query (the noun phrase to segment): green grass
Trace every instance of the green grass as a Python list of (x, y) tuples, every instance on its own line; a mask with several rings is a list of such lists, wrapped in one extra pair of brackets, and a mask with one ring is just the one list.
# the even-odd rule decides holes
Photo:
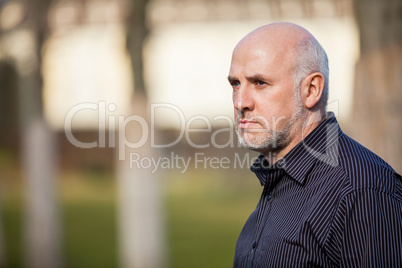
[(231, 178), (229, 174), (226, 178), (216, 171), (209, 170), (201, 172), (192, 171), (183, 178), (170, 180), (167, 186), (167, 199), (168, 221), (170, 236), (170, 255), (171, 267), (232, 267), (236, 240), (247, 218), (257, 203), (259, 192), (256, 180), (252, 186), (248, 181), (241, 181)]
[[(249, 171), (191, 170), (183, 174), (173, 171), (165, 173), (162, 181), (165, 212), (169, 267), (178, 268), (183, 267), (232, 267), (235, 245), (239, 233), (245, 221), (257, 203), (261, 189), (253, 175)], [(79, 171), (64, 171), (60, 176), (58, 184), (58, 191), (62, 234), (62, 242), (64, 267), (82, 268), (95, 267), (118, 267), (117, 206), (117, 187), (113, 172)], [(1, 193), (2, 221), (5, 238), (6, 255), (9, 267), (23, 267), (22, 238), (24, 191), (24, 185), (16, 160), (11, 159), (0, 163), (1, 176), (0, 181)], [(10, 159), (0, 154), (0, 160)]]
[(3, 229), (4, 248), (6, 261), (8, 267), (22, 267), (22, 236), (21, 232), (22, 228), (22, 214), (23, 192), (21, 177), (21, 173), (19, 170), (17, 155), (10, 152), (0, 150), (0, 210), (1, 216), (0, 218)]
[(61, 188), (62, 214), (64, 233), (64, 251), (65, 267), (83, 268), (90, 267), (117, 267), (118, 260), (117, 249), (117, 223), (116, 195), (115, 184), (113, 180), (113, 173), (108, 173), (87, 172), (83, 173), (74, 173), (66, 174), (61, 182)]

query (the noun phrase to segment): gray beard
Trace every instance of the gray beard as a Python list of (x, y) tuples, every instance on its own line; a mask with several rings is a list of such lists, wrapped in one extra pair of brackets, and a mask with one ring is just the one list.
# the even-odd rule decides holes
[(280, 151), (286, 147), (292, 140), (295, 134), (291, 132), (295, 123), (303, 114), (303, 108), (298, 101), (299, 106), (294, 109), (293, 114), (291, 119), (283, 129), (279, 131), (277, 130), (267, 130), (265, 135), (255, 141), (247, 141), (242, 137), (248, 133), (242, 133), (237, 126), (235, 130), (240, 143), (244, 148), (262, 153), (264, 154), (269, 153), (275, 153)]

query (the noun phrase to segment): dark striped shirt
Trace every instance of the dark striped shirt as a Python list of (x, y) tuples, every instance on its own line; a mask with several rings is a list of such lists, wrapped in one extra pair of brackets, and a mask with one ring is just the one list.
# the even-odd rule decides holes
[(344, 134), (341, 130), (333, 113), (295, 147), (280, 161), (280, 165), (269, 166), (267, 160), (261, 155), (251, 168), (257, 176), (264, 188), (258, 205), (245, 224), (237, 242), (234, 267), (402, 267), (402, 178), (386, 162), (364, 147)]

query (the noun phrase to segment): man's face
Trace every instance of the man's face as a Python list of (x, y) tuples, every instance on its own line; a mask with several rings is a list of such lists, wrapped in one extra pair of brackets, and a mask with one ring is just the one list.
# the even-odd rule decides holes
[(294, 90), (295, 87), (292, 75), (293, 54), (288, 52), (288, 48), (274, 44), (252, 44), (252, 42), (243, 42), (238, 45), (233, 54), (229, 76), (229, 81), (233, 88), (233, 100), (235, 111), (236, 129), (240, 142), (244, 147), (264, 153), (271, 152), (275, 153), (279, 152), (287, 146), (294, 138), (296, 125), (295, 123), (302, 113), (303, 107), (299, 97), (299, 89)]

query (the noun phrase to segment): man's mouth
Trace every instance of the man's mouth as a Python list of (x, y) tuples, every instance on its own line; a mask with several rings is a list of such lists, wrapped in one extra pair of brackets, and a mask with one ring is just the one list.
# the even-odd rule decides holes
[(239, 128), (250, 128), (256, 125), (257, 124), (259, 123), (253, 120), (245, 119), (239, 119), (238, 122), (239, 122), (238, 125)]

